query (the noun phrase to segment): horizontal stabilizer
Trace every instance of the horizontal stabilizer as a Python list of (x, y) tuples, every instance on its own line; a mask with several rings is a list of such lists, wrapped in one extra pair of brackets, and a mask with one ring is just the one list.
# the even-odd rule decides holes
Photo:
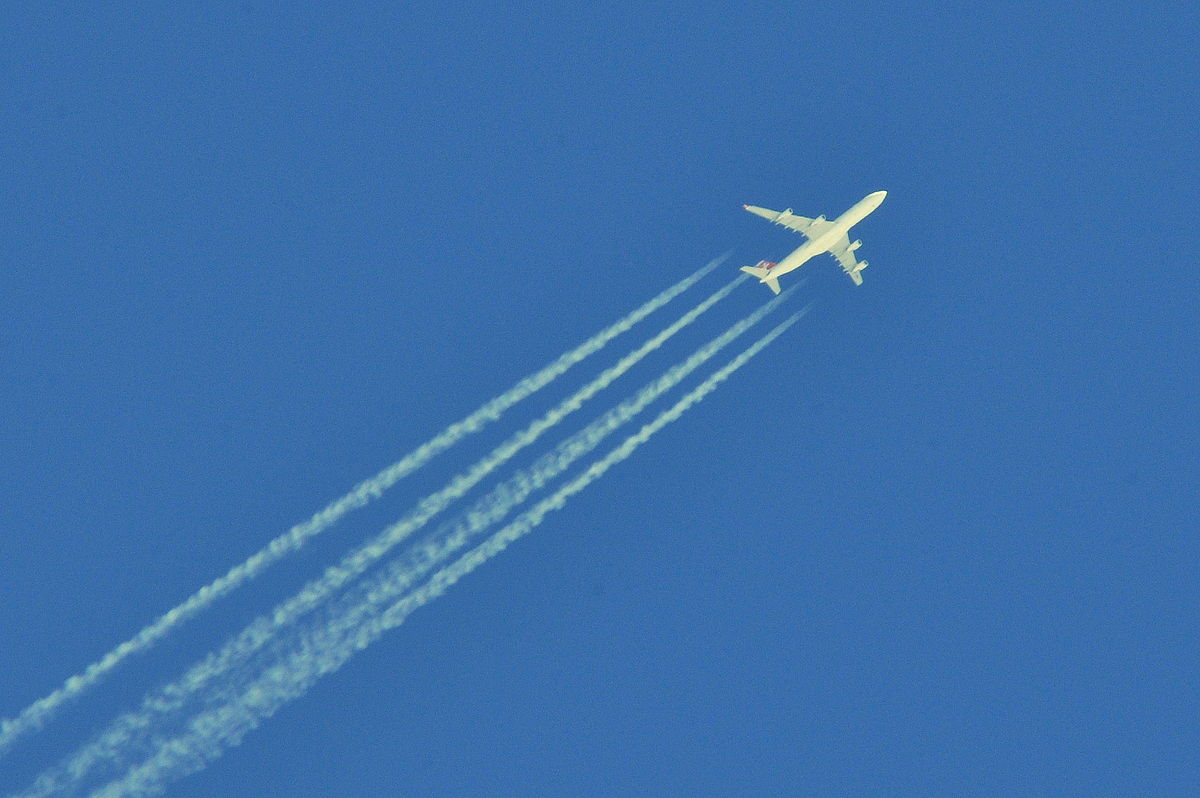
[(770, 277), (770, 270), (766, 268), (745, 266), (740, 269), (741, 271), (749, 274), (757, 278), (764, 283), (776, 294), (780, 294), (780, 287), (777, 279)]

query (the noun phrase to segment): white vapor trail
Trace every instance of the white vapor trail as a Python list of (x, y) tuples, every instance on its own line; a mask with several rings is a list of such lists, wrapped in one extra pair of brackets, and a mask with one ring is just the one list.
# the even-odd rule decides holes
[[(387, 584), (394, 594), (407, 589), (431, 570), (480, 534), (500, 521), (534, 492), (548, 484), (582, 457), (591, 452), (612, 433), (641, 413), (647, 406), (674, 387), (769, 314), (802, 283), (797, 284), (738, 322), (580, 431), (565, 440), (554, 450), (494, 489), (453, 522), (445, 524), (426, 540), (394, 559), (382, 575), (356, 583), (350, 594), (340, 599), (340, 603), (357, 602), (356, 596), (378, 590), (378, 584)], [(807, 313), (807, 306), (799, 315)]]
[(67, 679), (62, 686), (28, 706), (15, 717), (0, 722), (0, 757), (20, 738), (43, 728), (58, 709), (96, 685), (127, 658), (150, 647), (178, 626), (220, 598), (232, 592), (277, 561), (294, 552), (352, 510), (365, 506), (397, 482), (464, 438), (500, 418), (505, 411), (545, 386), (590, 355), (689, 288), (713, 270), (729, 256), (727, 252), (664, 291), (629, 314), (532, 375), (526, 377), (463, 419), (450, 425), (436, 436), (318, 512), (307, 521), (295, 526), (166, 613), (77, 674)]
[(118, 761), (127, 747), (150, 728), (154, 717), (178, 710), (214, 679), (254, 654), (288, 626), (329, 599), (414, 532), (531, 443), (569, 415), (725, 297), (746, 278), (739, 275), (527, 427), (511, 437), (440, 490), (422, 499), (410, 513), (349, 554), (268, 614), (257, 619), (173, 683), (146, 697), (140, 711), (122, 716), (94, 741), (82, 747), (62, 766), (44, 772), (25, 796), (45, 796), (80, 781), (97, 765)]
[[(400, 595), (430, 571), (483, 532), (500, 521), (534, 492), (548, 484), (579, 459), (592, 451), (613, 432), (633, 419), (651, 403), (670, 390), (763, 319), (803, 283), (797, 284), (729, 328), (581, 430), (563, 441), (552, 451), (495, 488), (452, 522), (446, 523), (426, 539), (392, 560), (382, 573), (357, 581), (338, 601), (339, 606), (351, 606), (363, 601), (363, 597), (378, 592), (383, 584), (392, 596)], [(205, 704), (214, 705), (240, 689), (235, 683), (216, 685), (202, 696)]]
[(383, 633), (401, 624), (413, 611), (435, 599), (470, 572), (537, 527), (550, 512), (563, 508), (569, 499), (600, 478), (612, 466), (626, 459), (643, 443), (698, 402), (800, 318), (802, 312), (790, 317), (602, 458), (452, 564), (437, 572), (425, 585), (400, 599), (386, 582), (339, 620), (306, 632), (295, 653), (265, 671), (230, 702), (196, 715), (176, 738), (159, 740), (155, 754), (92, 794), (98, 798), (153, 795), (161, 792), (170, 782), (203, 768), (286, 704), (302, 695), (322, 676), (337, 670), (354, 655), (378, 639)]

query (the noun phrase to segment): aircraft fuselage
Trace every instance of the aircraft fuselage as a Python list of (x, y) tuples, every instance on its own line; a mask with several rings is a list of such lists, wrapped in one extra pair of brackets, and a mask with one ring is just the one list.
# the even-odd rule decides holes
[(831, 226), (817, 236), (807, 241), (779, 262), (770, 272), (770, 276), (775, 279), (800, 267), (813, 257), (827, 252), (844, 236), (848, 234), (849, 229), (878, 208), (886, 195), (887, 191), (878, 191), (868, 195), (831, 222)]

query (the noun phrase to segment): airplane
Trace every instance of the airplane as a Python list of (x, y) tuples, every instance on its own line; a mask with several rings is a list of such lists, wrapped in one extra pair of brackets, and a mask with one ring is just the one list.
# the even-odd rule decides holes
[(825, 253), (832, 254), (856, 285), (862, 285), (861, 271), (868, 265), (866, 260), (857, 263), (854, 253), (862, 244), (861, 240), (849, 241), (848, 230), (876, 209), (886, 197), (887, 191), (878, 191), (868, 195), (832, 222), (822, 216), (812, 219), (793, 214), (790, 208), (781, 212), (750, 205), (742, 205), (745, 210), (805, 235), (809, 240), (778, 263), (763, 260), (753, 267), (742, 267), (741, 271), (755, 276), (776, 294), (780, 294), (779, 277), (798, 268), (814, 256)]

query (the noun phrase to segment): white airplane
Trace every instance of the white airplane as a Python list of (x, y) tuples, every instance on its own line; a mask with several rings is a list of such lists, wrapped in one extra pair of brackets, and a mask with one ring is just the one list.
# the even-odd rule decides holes
[(745, 210), (805, 235), (809, 240), (778, 263), (763, 260), (753, 267), (744, 267), (740, 270), (756, 277), (776, 294), (780, 294), (779, 277), (798, 268), (814, 256), (828, 252), (834, 256), (856, 285), (861, 285), (863, 281), (860, 271), (868, 265), (866, 261), (857, 262), (854, 253), (862, 244), (861, 240), (850, 242), (848, 238), (849, 228), (858, 223), (877, 208), (886, 196), (887, 191), (878, 191), (868, 195), (832, 222), (822, 216), (812, 219), (792, 214), (791, 208), (778, 212), (757, 206), (743, 205)]

